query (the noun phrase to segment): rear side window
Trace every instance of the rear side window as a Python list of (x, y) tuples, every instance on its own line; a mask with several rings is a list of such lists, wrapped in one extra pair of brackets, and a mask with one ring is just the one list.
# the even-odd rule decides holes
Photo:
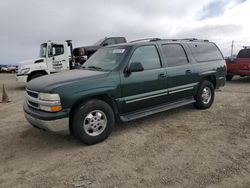
[(250, 49), (244, 49), (240, 50), (237, 56), (239, 58), (250, 58)]
[(191, 50), (193, 55), (197, 62), (213, 61), (218, 60), (222, 60), (223, 58), (222, 54), (221, 53), (217, 47), (214, 43), (206, 42), (191, 42), (193, 43), (188, 43), (188, 47), (189, 46)]
[(182, 46), (178, 44), (164, 44), (166, 45), (162, 45), (162, 48), (165, 59), (168, 67), (180, 66), (181, 65), (186, 65), (188, 62), (186, 54)]
[(158, 53), (155, 46), (151, 45), (147, 46), (143, 46), (136, 48), (129, 62), (130, 65), (133, 62), (140, 62), (143, 66), (144, 70), (147, 70), (161, 68), (161, 64)]

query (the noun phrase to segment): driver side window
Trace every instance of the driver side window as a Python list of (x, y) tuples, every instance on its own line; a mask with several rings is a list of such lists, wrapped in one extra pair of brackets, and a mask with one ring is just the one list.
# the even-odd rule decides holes
[(108, 38), (110, 39), (106, 39), (103, 43), (103, 44), (108, 45), (116, 44), (115, 39), (116, 38)]
[(48, 54), (51, 58), (51, 56), (57, 56), (63, 54), (64, 54), (64, 49), (63, 45), (57, 45), (53, 44), (52, 48), (50, 45), (48, 50)]
[(133, 62), (140, 62), (145, 70), (147, 70), (161, 68), (161, 64), (158, 53), (155, 46), (151, 45), (147, 46), (142, 46), (137, 48), (134, 52), (129, 62), (130, 65)]

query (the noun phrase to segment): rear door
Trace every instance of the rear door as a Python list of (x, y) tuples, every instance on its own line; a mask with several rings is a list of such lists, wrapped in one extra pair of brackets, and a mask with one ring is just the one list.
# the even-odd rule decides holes
[(167, 66), (166, 70), (167, 72), (167, 86), (169, 94), (168, 97), (168, 101), (172, 101), (187, 97), (193, 96), (194, 95), (195, 87), (199, 83), (197, 82), (198, 78), (198, 74), (195, 72), (194, 68), (194, 64), (190, 63), (190, 61), (185, 50), (183, 45), (182, 44), (168, 43), (167, 44), (163, 44), (161, 45), (162, 51), (163, 56)]
[(130, 59), (128, 65), (134, 62), (139, 62), (144, 66), (144, 71), (138, 72), (133, 72), (129, 74), (125, 73), (121, 73), (122, 100), (121, 102), (120, 109), (122, 113), (126, 113), (134, 111), (164, 103), (166, 99), (167, 93), (166, 86), (166, 70), (161, 61), (159, 55), (158, 51), (155, 45), (145, 45), (138, 47), (134, 50)]

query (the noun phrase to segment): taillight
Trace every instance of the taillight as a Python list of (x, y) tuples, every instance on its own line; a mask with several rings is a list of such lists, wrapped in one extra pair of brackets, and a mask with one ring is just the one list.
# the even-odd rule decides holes
[(227, 66), (226, 59), (224, 63), (225, 71), (226, 73), (227, 71)]

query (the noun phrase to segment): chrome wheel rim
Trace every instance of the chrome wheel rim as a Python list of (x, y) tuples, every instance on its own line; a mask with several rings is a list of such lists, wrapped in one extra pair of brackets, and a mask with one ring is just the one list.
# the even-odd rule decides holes
[(107, 125), (107, 118), (104, 112), (103, 112), (99, 110), (93, 110), (95, 111), (91, 111), (85, 118), (83, 123), (84, 131), (90, 136), (97, 136), (101, 134), (105, 129)]
[(210, 102), (211, 98), (211, 89), (208, 87), (204, 87), (206, 88), (203, 88), (201, 96), (201, 100), (204, 104), (208, 104)]

